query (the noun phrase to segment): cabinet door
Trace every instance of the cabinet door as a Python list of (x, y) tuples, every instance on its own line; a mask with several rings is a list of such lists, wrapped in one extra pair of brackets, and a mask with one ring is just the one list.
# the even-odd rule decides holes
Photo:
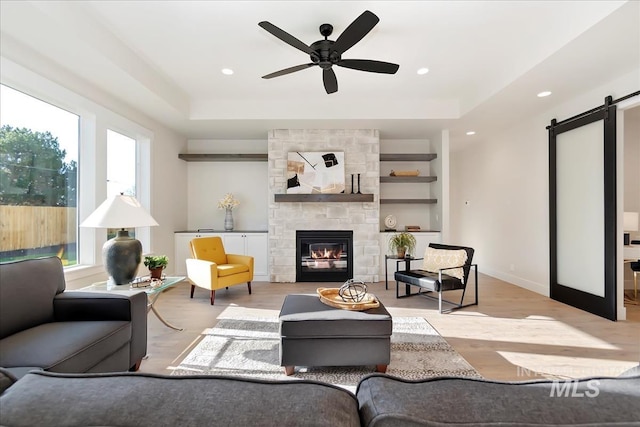
[(246, 255), (246, 238), (244, 233), (225, 233), (223, 238), (225, 251), (227, 254), (231, 254)]
[[(248, 233), (246, 236), (246, 241), (247, 255), (254, 257), (254, 276), (268, 276), (268, 233)], [(262, 280), (267, 280), (266, 278), (262, 278)]]

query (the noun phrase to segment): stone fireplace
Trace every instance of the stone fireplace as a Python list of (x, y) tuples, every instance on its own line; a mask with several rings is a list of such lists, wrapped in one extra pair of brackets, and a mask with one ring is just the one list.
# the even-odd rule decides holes
[(318, 230), (305, 230), (296, 232), (296, 282), (343, 282), (353, 277), (353, 231)]
[[(269, 132), (268, 141), (269, 216), (269, 249), (270, 281), (275, 282), (295, 282), (297, 278), (296, 232), (307, 230), (352, 231), (352, 277), (365, 282), (377, 282), (379, 278), (380, 251), (379, 220), (379, 135), (377, 130), (302, 130), (273, 130)], [(275, 194), (285, 194), (287, 186), (287, 153), (293, 151), (328, 151), (344, 151), (346, 194), (351, 192), (351, 175), (360, 173), (360, 189), (362, 193), (373, 194), (373, 202), (275, 202)]]

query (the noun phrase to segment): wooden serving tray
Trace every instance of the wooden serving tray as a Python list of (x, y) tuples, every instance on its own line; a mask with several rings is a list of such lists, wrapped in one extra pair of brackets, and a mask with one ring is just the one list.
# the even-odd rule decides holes
[(339, 294), (339, 288), (316, 288), (321, 302), (332, 307), (354, 311), (362, 311), (378, 307), (381, 305), (374, 294), (367, 293), (361, 302), (347, 302), (343, 301)]

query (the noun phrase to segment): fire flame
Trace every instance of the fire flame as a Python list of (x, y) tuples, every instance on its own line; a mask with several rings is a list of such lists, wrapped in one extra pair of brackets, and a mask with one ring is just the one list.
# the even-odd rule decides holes
[(319, 250), (311, 252), (311, 257), (314, 259), (339, 259), (341, 256), (342, 250), (336, 250), (336, 251), (324, 248), (324, 249)]

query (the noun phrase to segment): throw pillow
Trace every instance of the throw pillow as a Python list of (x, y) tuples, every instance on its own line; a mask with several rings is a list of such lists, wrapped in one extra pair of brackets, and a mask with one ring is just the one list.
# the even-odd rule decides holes
[[(462, 249), (458, 250), (436, 249), (428, 247), (425, 252), (423, 264), (423, 269), (429, 272), (438, 273), (440, 269), (445, 268), (463, 266), (467, 259), (467, 252)], [(462, 267), (443, 271), (443, 274), (458, 278), (462, 281), (464, 278), (464, 272)]]

